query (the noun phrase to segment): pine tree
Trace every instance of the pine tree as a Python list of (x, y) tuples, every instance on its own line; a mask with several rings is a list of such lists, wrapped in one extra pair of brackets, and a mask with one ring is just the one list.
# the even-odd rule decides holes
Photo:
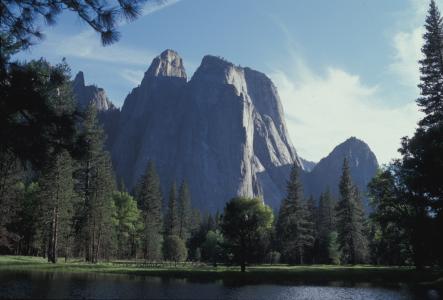
[(54, 159), (44, 171), (40, 180), (41, 200), (43, 207), (42, 211), (46, 213), (43, 216), (47, 232), (47, 256), (49, 262), (56, 263), (58, 251), (60, 247), (59, 243), (60, 237), (67, 237), (70, 233), (72, 213), (72, 202), (74, 195), (74, 184), (72, 174), (73, 172), (71, 158), (67, 152), (63, 152), (54, 158)]
[(421, 91), (421, 96), (416, 101), (426, 115), (419, 123), (421, 126), (430, 127), (438, 123), (443, 121), (443, 21), (435, 1), (431, 0), (429, 9), (425, 24), (424, 44), (422, 48), (424, 58), (418, 62), (421, 64), (420, 70), (421, 74), (419, 87)]
[(318, 242), (318, 225), (317, 227), (318, 221), (318, 209), (315, 203), (315, 198), (311, 195), (306, 201), (305, 206), (306, 204), (307, 221), (310, 228), (309, 229), (311, 232), (313, 239), (313, 241), (311, 245), (306, 247), (305, 249), (306, 255), (307, 258), (310, 263), (315, 263), (316, 259), (316, 249)]
[(297, 263), (304, 264), (306, 253), (306, 247), (312, 247), (314, 240), (311, 221), (309, 221), (306, 207), (303, 202), (303, 196), (302, 187), (299, 179), (298, 170), (298, 166), (293, 165), (287, 187), (287, 196), (282, 202), (276, 226), (276, 233), (280, 246), (281, 253), (286, 260), (291, 263)]
[(179, 231), (179, 225), (180, 227), (179, 221), (177, 203), (177, 198), (176, 185), (174, 181), (173, 183), (170, 190), (168, 203), (167, 205), (167, 209), (164, 222), (165, 229), (164, 230), (165, 236), (176, 235), (178, 235)]
[(93, 105), (89, 105), (86, 110), (83, 124), (81, 129), (85, 145), (83, 145), (85, 151), (79, 162), (78, 170), (76, 172), (76, 177), (77, 181), (76, 188), (80, 200), (77, 204), (75, 223), (76, 224), (77, 242), (80, 247), (79, 251), (84, 253), (86, 261), (94, 263), (98, 261), (99, 255), (109, 249), (112, 234), (111, 230), (112, 226), (115, 207), (113, 206), (112, 194), (115, 189), (115, 180), (113, 174), (113, 170), (109, 155), (104, 149), (104, 144), (105, 136), (102, 128), (98, 122), (96, 109)]
[(191, 224), (192, 212), (190, 195), (188, 185), (183, 181), (181, 185), (179, 190), (178, 203), (178, 214), (179, 228), (178, 235), (181, 239), (185, 241), (189, 238), (191, 230)]
[(411, 238), (415, 264), (417, 268), (421, 268), (426, 264), (432, 264), (436, 260), (443, 267), (443, 234), (440, 229), (443, 225), (443, 191), (441, 181), (441, 175), (443, 171), (443, 161), (442, 157), (443, 149), (443, 20), (435, 2), (431, 0), (425, 24), (424, 44), (422, 48), (423, 58), (420, 62), (420, 84), (421, 96), (417, 99), (417, 103), (425, 114), (412, 138), (404, 137), (399, 151), (402, 155), (402, 159), (394, 163), (400, 166), (397, 179), (401, 182), (405, 190), (403, 197), (408, 198), (408, 205), (412, 208), (408, 217), (412, 220), (408, 225), (412, 231)]
[(319, 201), (318, 218), (318, 258), (319, 262), (324, 263), (331, 263), (329, 250), (330, 248), (331, 233), (335, 231), (335, 202), (328, 187), (327, 190), (321, 194)]
[(337, 208), (337, 223), (338, 239), (342, 256), (341, 262), (352, 264), (364, 262), (366, 253), (366, 246), (364, 232), (363, 214), (361, 202), (357, 188), (353, 185), (350, 173), (349, 166), (347, 159), (345, 157), (343, 165), (343, 172), (340, 181), (339, 189), (340, 191), (340, 199)]
[(155, 169), (155, 164), (149, 160), (145, 174), (142, 177), (138, 187), (137, 198), (141, 212), (143, 224), (143, 230), (142, 239), (144, 256), (146, 260), (156, 260), (161, 258), (161, 235), (163, 227), (162, 208), (162, 197), (159, 178)]

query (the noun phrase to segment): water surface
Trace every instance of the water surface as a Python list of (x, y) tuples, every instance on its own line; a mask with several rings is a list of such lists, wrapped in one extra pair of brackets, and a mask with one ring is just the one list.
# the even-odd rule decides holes
[(146, 276), (99, 274), (84, 273), (16, 272), (0, 272), (0, 298), (77, 299), (93, 298), (98, 299), (289, 299), (378, 299), (382, 300), (395, 299), (441, 299), (442, 292), (431, 288), (423, 288), (400, 285), (386, 287), (374, 286), (368, 283), (358, 283), (332, 282), (320, 285), (303, 283), (287, 285), (271, 284), (260, 284), (254, 285), (237, 282), (235, 284), (223, 282), (222, 280), (208, 281)]

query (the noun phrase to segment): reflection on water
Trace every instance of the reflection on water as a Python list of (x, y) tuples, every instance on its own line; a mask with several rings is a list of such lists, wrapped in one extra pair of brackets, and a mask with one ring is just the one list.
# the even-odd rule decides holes
[(256, 285), (236, 283), (238, 284), (227, 283), (220, 280), (203, 282), (194, 280), (140, 276), (97, 274), (77, 274), (55, 273), (25, 272), (2, 272), (0, 276), (0, 298), (35, 298), (58, 299), (74, 298), (79, 299), (91, 298), (100, 299), (138, 299), (142, 298), (147, 299), (383, 299), (440, 299), (442, 295), (441, 291), (425, 288), (413, 288), (403, 285), (392, 287), (375, 287), (368, 283), (359, 283), (353, 284), (342, 282), (331, 282), (320, 286), (303, 284), (295, 285), (260, 284)]

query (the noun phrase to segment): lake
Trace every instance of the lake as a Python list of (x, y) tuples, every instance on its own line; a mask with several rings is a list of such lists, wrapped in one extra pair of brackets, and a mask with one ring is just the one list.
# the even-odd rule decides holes
[(368, 283), (356, 283), (334, 282), (324, 283), (320, 285), (303, 283), (287, 285), (271, 284), (243, 284), (239, 282), (224, 282), (220, 280), (211, 281), (145, 276), (80, 273), (42, 272), (22, 272), (2, 271), (0, 275), (0, 298), (79, 299), (91, 298), (102, 299), (354, 299), (441, 299), (443, 295), (441, 290), (437, 290), (432, 288), (412, 287), (401, 284), (387, 287), (373, 286)]

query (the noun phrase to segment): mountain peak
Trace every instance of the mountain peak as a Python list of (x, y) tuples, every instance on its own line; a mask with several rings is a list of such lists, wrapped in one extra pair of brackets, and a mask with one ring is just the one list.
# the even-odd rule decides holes
[(98, 111), (106, 111), (110, 109), (115, 109), (114, 105), (108, 98), (104, 89), (98, 87), (94, 85), (85, 85), (84, 73), (80, 70), (76, 75), (72, 84), (74, 95), (76, 99), (77, 103), (81, 109), (85, 108), (91, 103), (96, 107)]
[(146, 76), (151, 77), (175, 77), (182, 78), (186, 79), (187, 77), (182, 58), (178, 54), (175, 50), (168, 49), (163, 51), (160, 55), (154, 58), (149, 68), (146, 73)]
[(79, 71), (76, 75), (74, 81), (73, 80), (73, 85), (76, 86), (82, 87), (86, 85), (85, 84), (84, 73), (81, 71)]

